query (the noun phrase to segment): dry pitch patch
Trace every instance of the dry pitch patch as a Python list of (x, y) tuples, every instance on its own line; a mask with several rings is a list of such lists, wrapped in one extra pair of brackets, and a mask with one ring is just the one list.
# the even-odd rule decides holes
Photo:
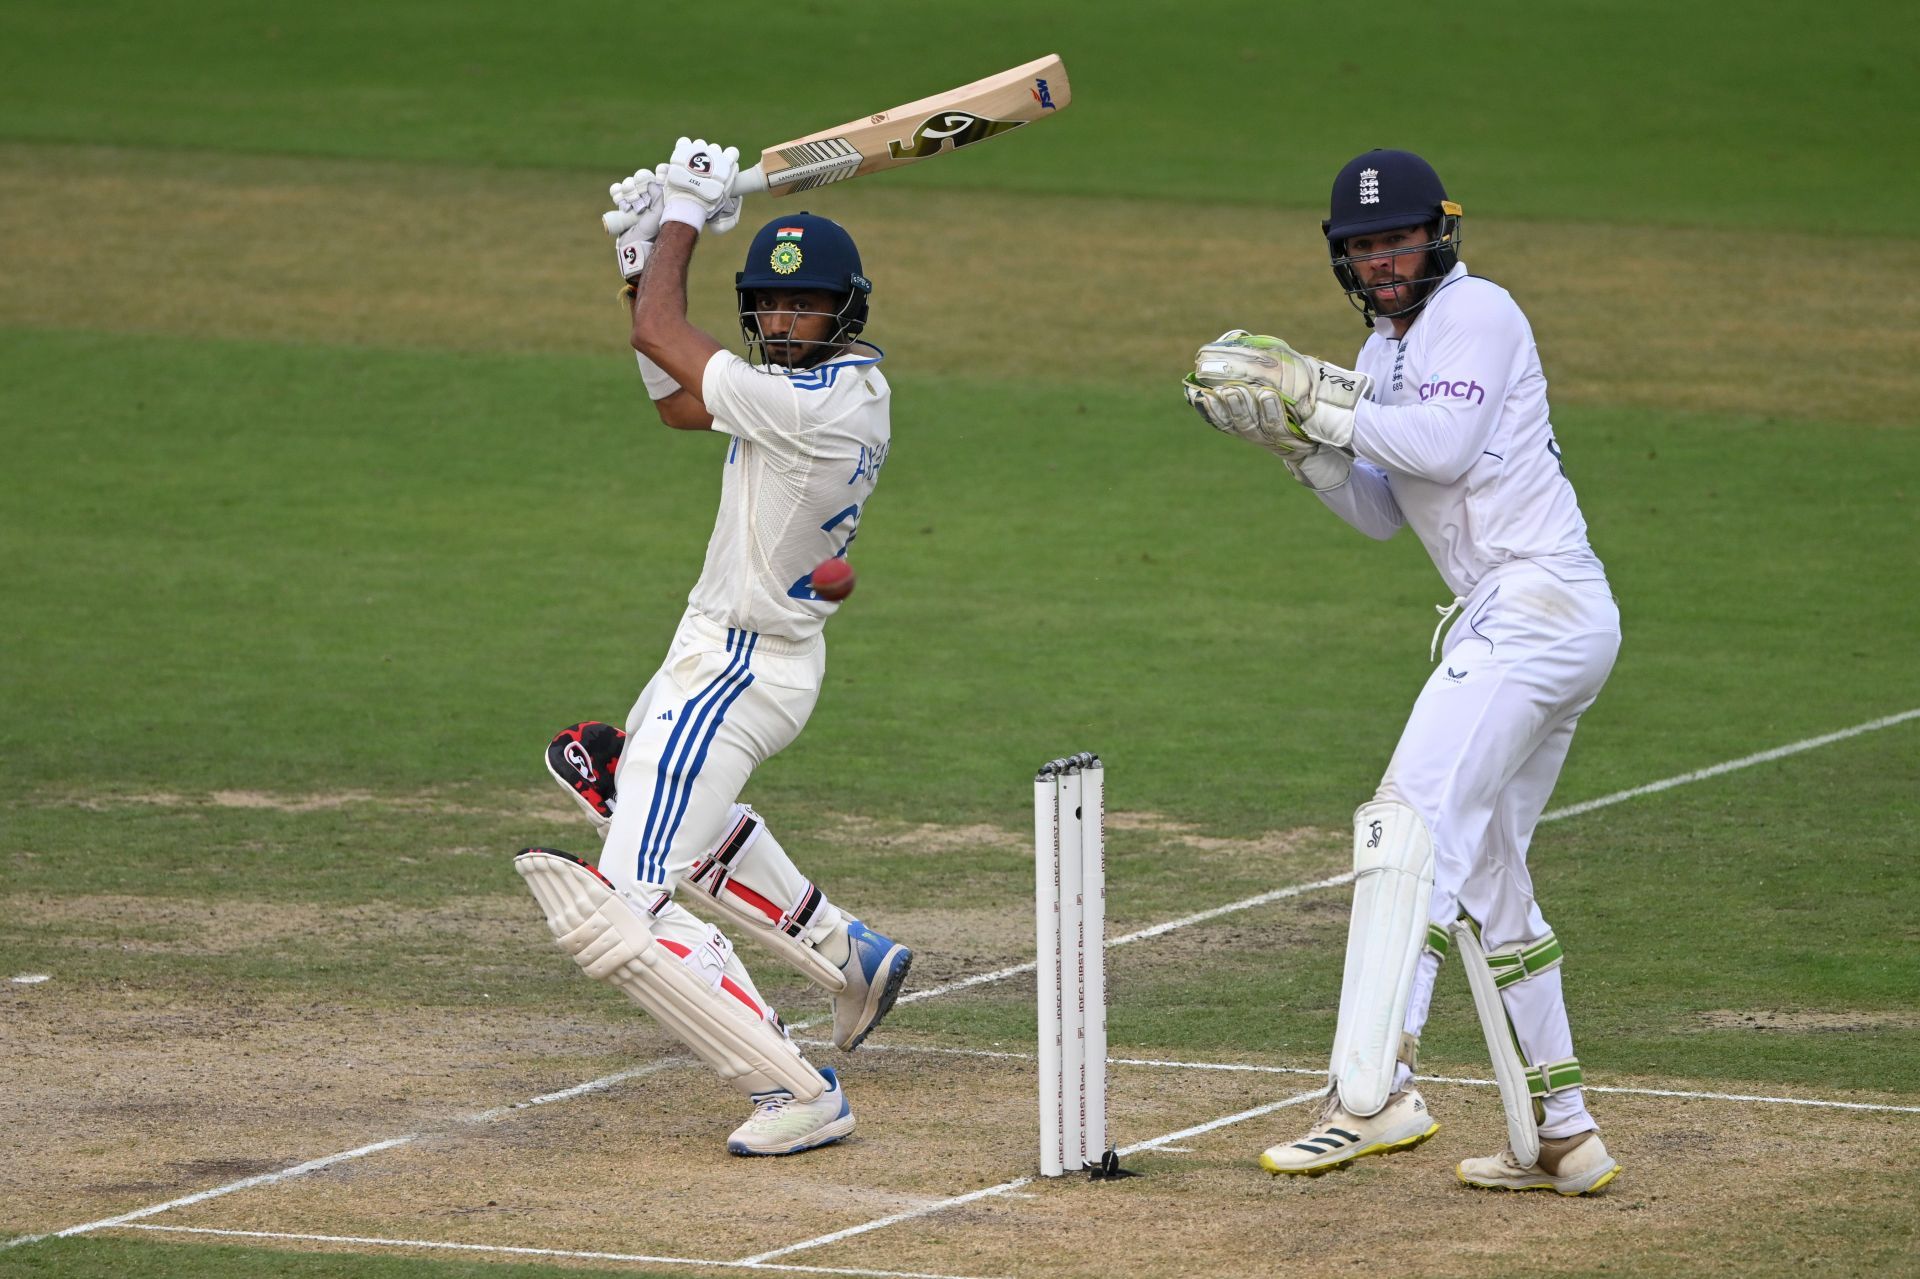
[[(604, 1017), (540, 1011), (365, 1008), (186, 986), (160, 991), (0, 986), (0, 1076), (12, 1081), (0, 1143), (0, 1187), (9, 1231), (33, 1233), (87, 1222), (388, 1139), (411, 1141), (321, 1172), (171, 1210), (149, 1224), (733, 1260), (1025, 1178), (1032, 1168), (1030, 1044), (964, 1045), (914, 1031), (904, 1015), (853, 1058), (813, 1048), (818, 1061), (844, 1066), (861, 1125), (853, 1140), (797, 1159), (741, 1161), (721, 1150), (741, 1104), (608, 992)], [(1910, 1148), (1920, 1116), (1616, 1095), (1595, 1099), (1626, 1173), (1611, 1194), (1591, 1201), (1477, 1194), (1452, 1183), (1453, 1162), (1498, 1146), (1502, 1125), (1492, 1089), (1436, 1083), (1428, 1091), (1444, 1130), (1426, 1148), (1312, 1181), (1272, 1181), (1252, 1163), (1262, 1146), (1292, 1136), (1312, 1118), (1308, 1102), (1131, 1156), (1142, 1177), (1109, 1185), (1039, 1182), (776, 1259), (788, 1263), (976, 1275), (1163, 1275), (1400, 1272), (1441, 1275), (1616, 1273), (1850, 1273), (1911, 1258), (1914, 1177), (1893, 1154)], [(504, 893), (412, 910), (382, 905), (330, 909), (100, 897), (0, 902), (77, 935), (109, 937), (114, 919), (138, 912), (153, 926), (143, 944), (178, 953), (272, 943), (276, 935), (392, 938), (453, 927), (533, 961), (558, 963), (526, 902)], [(1119, 1064), (1112, 1073), (1114, 1131), (1122, 1144), (1155, 1138), (1304, 1093), (1311, 1076)], [(958, 920), (929, 909), (901, 922), (923, 951), (916, 988), (1025, 959), (1028, 921), (993, 911)], [(1224, 842), (1148, 815), (1115, 814), (1116, 831), (1152, 831), (1205, 857), (1252, 859), (1279, 885), (1324, 870), (1335, 835), (1295, 831)], [(847, 817), (832, 833), (896, 855), (1024, 844), (1017, 831), (894, 825)], [(376, 799), (248, 795), (145, 798), (306, 811)], [(537, 1109), (501, 1109), (642, 1064), (658, 1071)], [(1265, 906), (1209, 927), (1248, 928), (1334, 903), (1335, 893)], [(1192, 938), (1176, 936), (1115, 954), (1121, 965), (1195, 954)], [(1829, 1033), (1823, 1019), (1727, 1010), (1775, 1033)], [(1484, 1077), (1483, 1062), (1437, 1062), (1436, 1072)], [(1608, 1084), (1685, 1088), (1684, 1081), (1611, 1079)]]
[[(621, 353), (626, 333), (597, 216), (608, 175), (418, 167), (385, 163), (0, 144), (0, 238), (10, 245), (0, 326), (454, 350)], [(874, 334), (905, 373), (1162, 387), (1175, 414), (1173, 385), (1198, 343), (1233, 325), (1276, 331), (1328, 359), (1349, 359), (1363, 334), (1330, 280), (1317, 212), (898, 188), (879, 181), (821, 194), (813, 203), (856, 230), (876, 289)], [(1884, 238), (1866, 255), (1827, 237), (1606, 224), (1514, 222), (1477, 212), (1470, 199), (1465, 255), (1473, 268), (1512, 289), (1533, 319), (1556, 402), (1899, 424), (1920, 384), (1920, 295), (1883, 286), (1920, 273), (1920, 241)], [(694, 317), (725, 340), (733, 335), (731, 280), (743, 239), (714, 243), (695, 264)], [(138, 297), (104, 286), (107, 266), (133, 255), (141, 264)], [(800, 204), (761, 201), (757, 218)]]
[[(70, 1225), (382, 1139), (418, 1133), (415, 1141), (320, 1173), (167, 1212), (151, 1224), (735, 1260), (1026, 1176), (1032, 1163), (1027, 1061), (915, 1052), (906, 1034), (848, 1064), (862, 1128), (847, 1143), (792, 1160), (740, 1161), (719, 1148), (740, 1106), (690, 1063), (566, 1102), (471, 1123), (462, 1108), (479, 1098), (518, 1099), (609, 1073), (622, 1060), (651, 1061), (670, 1047), (642, 1023), (611, 1037), (535, 1016), (504, 1019), (254, 1008), (239, 1031), (214, 1012), (105, 1004), (90, 1009), (72, 1064), (101, 1070), (94, 1090), (51, 1115), (52, 1086), (22, 1100), (25, 1132), (57, 1126), (76, 1144), (22, 1160), (22, 1123), (9, 1126), (9, 1228), (30, 1231)], [(1142, 1177), (1116, 1184), (1039, 1183), (779, 1259), (787, 1262), (967, 1275), (1127, 1276), (1391, 1270), (1425, 1274), (1591, 1273), (1602, 1258), (1615, 1273), (1784, 1273), (1844, 1252), (1856, 1263), (1897, 1256), (1914, 1178), (1889, 1166), (1888, 1152), (1911, 1146), (1915, 1117), (1605, 1095), (1596, 1102), (1627, 1171), (1612, 1193), (1592, 1201), (1476, 1194), (1451, 1183), (1451, 1164), (1499, 1143), (1499, 1103), (1489, 1089), (1434, 1084), (1428, 1091), (1444, 1130), (1425, 1148), (1312, 1181), (1272, 1181), (1252, 1164), (1261, 1146), (1290, 1136), (1311, 1117), (1307, 1103), (1130, 1158)], [(1113, 1072), (1113, 1119), (1122, 1141), (1154, 1137), (1298, 1094), (1309, 1079), (1118, 1065)], [(1813, 1187), (1824, 1207), (1802, 1211)]]

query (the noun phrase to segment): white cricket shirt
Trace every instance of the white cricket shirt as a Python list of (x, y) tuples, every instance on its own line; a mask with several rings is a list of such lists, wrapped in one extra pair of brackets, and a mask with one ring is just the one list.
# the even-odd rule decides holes
[(1457, 264), (1441, 283), (1403, 339), (1395, 339), (1382, 319), (1361, 349), (1357, 368), (1372, 377), (1372, 387), (1356, 413), (1353, 447), (1357, 458), (1350, 484), (1320, 496), (1349, 523), (1376, 538), (1388, 537), (1403, 523), (1412, 526), (1448, 587), (1466, 597), (1486, 574), (1511, 561), (1528, 559), (1567, 581), (1604, 579), (1604, 569), (1588, 543), (1586, 526), (1552, 432), (1544, 377), (1528, 320), (1506, 290)]
[(703, 398), (717, 431), (732, 437), (724, 463), (720, 504), (701, 576), (689, 596), (691, 607), (718, 624), (800, 641), (817, 635), (838, 604), (814, 597), (806, 582), (819, 562), (846, 553), (887, 456), (890, 433), (890, 387), (878, 367), (880, 350), (859, 342), (841, 356), (816, 368), (790, 371), (773, 366), (755, 367), (728, 350), (716, 351), (704, 369)]

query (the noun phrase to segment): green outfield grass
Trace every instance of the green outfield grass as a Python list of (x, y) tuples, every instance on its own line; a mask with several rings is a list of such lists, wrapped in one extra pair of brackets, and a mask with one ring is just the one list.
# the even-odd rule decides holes
[(1050, 51), (1063, 53), (1080, 99), (1093, 104), (964, 177), (924, 171), (893, 179), (930, 188), (968, 182), (1018, 190), (1127, 196), (1192, 188), (1192, 198), (1317, 207), (1336, 168), (1371, 139), (1393, 140), (1434, 157), (1475, 206), (1526, 216), (1905, 234), (1920, 230), (1920, 186), (1894, 157), (1914, 120), (1916, 38), (1897, 3), (1857, 0), (1815, 9), (1786, 0), (1744, 4), (1736, 18), (1712, 7), (1630, 2), (1539, 7), (1512, 0), (1477, 0), (1439, 14), (1402, 0), (1367, 7), (1214, 4), (1193, 21), (1145, 1), (899, 8), (870, 0), (821, 0), (796, 10), (723, 0), (690, 12), (629, 12), (575, 0), (518, 9), (435, 0), (398, 6), (359, 0), (321, 7), (259, 6), (206, 0), (166, 11), (126, 0), (13, 6), (0, 24), (0, 135), (18, 139), (545, 167), (631, 168), (633, 149), (662, 150), (683, 127), (763, 147), (990, 74)]
[[(1556, 396), (1555, 427), (1626, 625), (1620, 664), (1582, 728), (1554, 802), (1567, 805), (1920, 707), (1916, 400), (1920, 181), (1892, 155), (1920, 122), (1915, 40), (1892, 5), (1747, 6), (1741, 17), (1647, 4), (1300, 12), (1234, 4), (1192, 21), (1154, 5), (908, 10), (825, 0), (790, 12), (726, 2), (683, 29), (588, 5), (18, 5), (0, 15), (0, 323), (0, 427), (12, 482), (0, 513), (0, 974), (53, 973), (47, 985), (0, 988), (19, 1080), (102, 1099), (0, 1141), (0, 1202), (62, 1177), (80, 1216), (0, 1216), (0, 1237), (51, 1230), (233, 1179), (197, 1171), (196, 1125), (277, 1167), (577, 1083), (646, 1041), (624, 1004), (553, 955), (506, 857), (524, 843), (589, 844), (537, 763), (546, 736), (577, 717), (620, 719), (671, 636), (710, 530), (722, 442), (650, 426), (612, 305), (596, 216), (604, 183), (692, 129), (759, 146), (1057, 49), (1075, 75), (1071, 111), (985, 150), (809, 197), (868, 244), (895, 391), (895, 447), (857, 547), (860, 589), (832, 625), (826, 690), (806, 733), (748, 792), (810, 873), (872, 914), (922, 929), (916, 983), (958, 979), (1030, 956), (1029, 773), (1042, 758), (1091, 745), (1108, 760), (1114, 929), (1136, 928), (1344, 869), (1347, 814), (1374, 786), (1421, 680), (1440, 582), (1410, 534), (1382, 546), (1351, 533), (1263, 457), (1199, 426), (1172, 389), (1193, 344), (1252, 317), (1344, 359), (1358, 334), (1327, 273), (1313, 222), (1333, 169), (1364, 145), (1408, 145), (1433, 157), (1468, 207), (1470, 246), (1530, 309)], [(1920, 890), (1912, 876), (1920, 723), (1912, 722), (1542, 827), (1533, 855), (1590, 1076), (1640, 1085), (1920, 1103)], [(1113, 952), (1115, 1054), (1314, 1066), (1333, 1031), (1346, 896), (1332, 889)], [(358, 1018), (412, 1015), (469, 1045), (458, 1087), (362, 1079), (284, 1114), (172, 1097), (147, 1052), (208, 1025), (295, 1027), (305, 1040), (250, 1044), (265, 1095), (361, 1042)], [(1729, 1210), (1738, 1256), (1652, 1201), (1603, 1200), (1647, 1218), (1575, 1218), (1641, 1273), (1659, 1270), (1651, 1236), (1697, 1238), (1690, 1265), (1785, 1274), (1816, 1253), (1895, 1263), (1914, 1181), (1884, 1172), (1799, 1193), (1808, 1213)], [(557, 1275), (554, 1266), (99, 1236), (0, 1250), (0, 1274)], [(898, 1009), (887, 1029), (909, 1045), (1019, 1051), (1032, 1040), (1031, 985), (1016, 980)], [(1444, 975), (1422, 1064), (1442, 1074), (1487, 1071), (1462, 981)], [(1503, 1250), (1448, 1256), (1479, 1275), (1589, 1272), (1541, 1245), (1567, 1232), (1527, 1212)], [(1163, 1164), (1127, 1190), (1138, 1212), (1186, 1211), (1212, 1193)], [(696, 316), (725, 337), (733, 242), (698, 262)], [(894, 1156), (902, 1203), (973, 1189), (937, 1179), (951, 1149)], [(968, 1222), (938, 1271), (1034, 1274), (1036, 1254), (967, 1252)], [(1740, 1167), (1790, 1178), (1796, 1116)], [(792, 1018), (818, 1014), (817, 997), (771, 970), (762, 984)], [(396, 1214), (392, 1235), (463, 1238), (464, 1223)], [(252, 1226), (337, 1234), (323, 1204)], [(1911, 1144), (1911, 1116), (1894, 1116), (1876, 1140)], [(1289, 1077), (1222, 1110), (1305, 1086)], [(912, 1081), (948, 1088), (937, 1056)]]

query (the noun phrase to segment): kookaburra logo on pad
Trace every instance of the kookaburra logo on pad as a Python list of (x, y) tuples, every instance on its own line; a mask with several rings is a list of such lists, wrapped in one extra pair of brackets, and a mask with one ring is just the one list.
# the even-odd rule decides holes
[(1380, 200), (1379, 175), (1378, 170), (1369, 168), (1359, 174), (1359, 203), (1364, 204), (1378, 204)]
[(954, 150), (1021, 126), (1028, 121), (986, 119), (965, 111), (950, 110), (941, 112), (922, 122), (907, 142), (895, 140), (888, 143), (888, 153), (895, 159), (922, 158), (939, 153), (948, 142)]

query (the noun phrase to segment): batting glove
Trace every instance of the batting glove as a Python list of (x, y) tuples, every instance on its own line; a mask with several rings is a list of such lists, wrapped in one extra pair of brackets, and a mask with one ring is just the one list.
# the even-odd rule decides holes
[(640, 275), (660, 227), (665, 199), (659, 180), (653, 170), (640, 170), (630, 177), (610, 185), (609, 193), (615, 207), (602, 215), (603, 228), (616, 239), (617, 264), (623, 279), (631, 283)]
[(657, 171), (666, 193), (664, 220), (687, 223), (698, 232), (713, 220), (718, 230), (729, 229), (738, 220), (739, 206), (736, 201), (731, 212), (725, 207), (731, 198), (730, 187), (739, 170), (737, 147), (720, 148), (700, 139), (682, 137), (677, 141), (671, 159)]

